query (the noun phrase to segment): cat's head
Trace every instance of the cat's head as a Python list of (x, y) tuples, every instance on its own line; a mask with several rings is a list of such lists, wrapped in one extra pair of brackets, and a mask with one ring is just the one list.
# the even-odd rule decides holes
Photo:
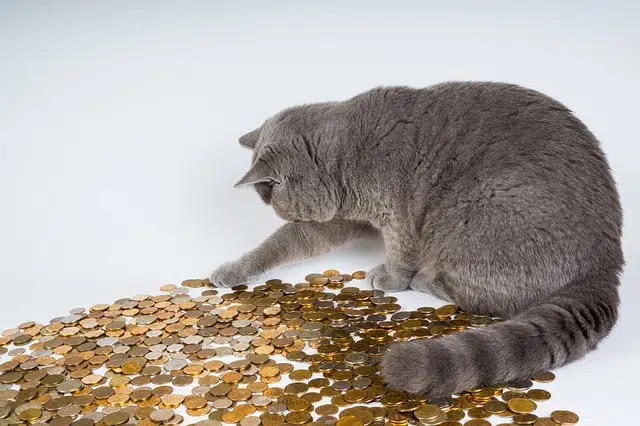
[(326, 157), (326, 139), (312, 106), (303, 106), (286, 110), (267, 120), (262, 126), (239, 138), (240, 145), (253, 150), (252, 166), (245, 175), (235, 186), (252, 185), (263, 201), (271, 206), (280, 217), (288, 221), (327, 221), (333, 219), (340, 207), (339, 185), (337, 185), (330, 159)]

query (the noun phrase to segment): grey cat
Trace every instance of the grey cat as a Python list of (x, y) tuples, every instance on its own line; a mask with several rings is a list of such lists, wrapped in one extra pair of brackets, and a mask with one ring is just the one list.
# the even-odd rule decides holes
[(262, 199), (288, 222), (254, 250), (214, 271), (211, 278), (215, 286), (229, 286), (248, 282), (273, 267), (320, 254), (353, 239), (382, 234), (389, 260), (367, 273), (372, 287), (392, 292), (412, 288), (455, 303), (464, 311), (507, 318), (506, 322), (435, 339), (424, 339), (390, 345), (382, 361), (380, 369), (391, 387), (437, 399), (468, 389), (528, 377), (583, 357), (609, 333), (617, 319), (619, 278), (624, 262), (620, 243), (622, 215), (616, 187), (606, 160), (594, 135), (562, 104), (538, 92), (510, 84), (479, 82), (451, 82), (420, 89), (401, 87), (376, 88), (345, 101), (306, 105), (285, 109), (239, 140), (242, 145), (253, 150), (253, 165), (237, 185), (253, 185)]

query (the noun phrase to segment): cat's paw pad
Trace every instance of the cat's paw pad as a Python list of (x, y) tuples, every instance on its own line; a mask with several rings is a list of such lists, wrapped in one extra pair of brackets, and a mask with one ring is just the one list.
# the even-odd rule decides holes
[(385, 291), (400, 291), (408, 288), (409, 282), (401, 279), (397, 279), (390, 274), (389, 274), (385, 265), (381, 264), (371, 270), (367, 274), (367, 281), (373, 288)]
[(240, 262), (236, 261), (232, 261), (223, 264), (213, 271), (210, 278), (211, 284), (215, 287), (231, 287), (242, 284), (246, 284), (252, 281), (255, 277), (247, 272), (247, 268)]

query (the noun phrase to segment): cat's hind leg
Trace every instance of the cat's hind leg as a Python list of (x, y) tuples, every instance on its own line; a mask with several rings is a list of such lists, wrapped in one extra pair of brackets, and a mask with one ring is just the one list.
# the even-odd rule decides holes
[(217, 287), (229, 287), (250, 282), (263, 273), (276, 267), (313, 257), (327, 252), (352, 240), (375, 236), (379, 233), (371, 226), (363, 222), (340, 220), (325, 222), (305, 222), (287, 223), (277, 230), (257, 247), (236, 260), (223, 264), (214, 271), (211, 276), (211, 283)]

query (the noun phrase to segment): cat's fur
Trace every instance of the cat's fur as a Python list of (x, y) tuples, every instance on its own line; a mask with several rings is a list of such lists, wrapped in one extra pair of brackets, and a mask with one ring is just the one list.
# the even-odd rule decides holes
[(621, 207), (610, 169), (594, 135), (562, 104), (538, 92), (510, 84), (452, 82), (417, 90), (404, 87), (377, 88), (345, 101), (298, 106), (282, 111), (239, 140), (243, 146), (253, 149), (253, 166), (238, 185), (251, 184), (281, 218), (290, 221), (252, 252), (217, 269), (212, 275), (214, 285), (229, 286), (246, 282), (277, 265), (317, 255), (353, 239), (382, 233), (389, 260), (367, 273), (373, 288), (394, 291), (410, 288), (434, 294), (471, 312), (508, 318), (506, 322), (439, 338), (393, 344), (383, 358), (381, 370), (392, 387), (437, 398), (470, 388), (524, 378), (582, 357), (607, 335), (617, 320), (619, 275), (624, 262), (621, 247)]

